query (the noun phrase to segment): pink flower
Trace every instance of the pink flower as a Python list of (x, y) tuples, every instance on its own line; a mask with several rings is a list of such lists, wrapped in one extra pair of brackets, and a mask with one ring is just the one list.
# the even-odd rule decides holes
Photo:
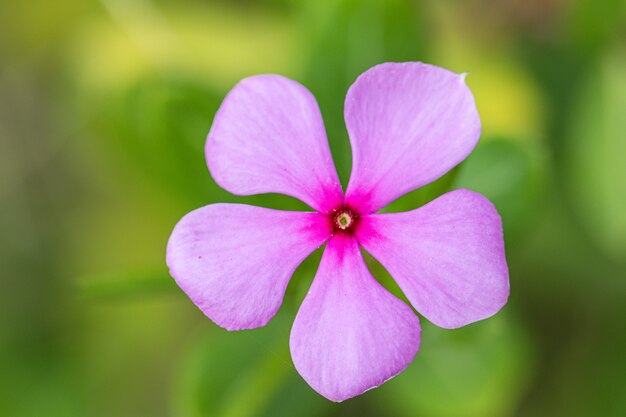
[(468, 190), (454, 190), (415, 210), (404, 213), (376, 214), (379, 209), (404, 194), (439, 178), (467, 157), (479, 139), (481, 127), (474, 99), (462, 76), (424, 63), (384, 63), (364, 72), (349, 89), (345, 103), (345, 119), (353, 152), (352, 174), (344, 196), (330, 153), (319, 108), (312, 94), (299, 83), (274, 74), (245, 78), (228, 94), (216, 116), (205, 147), (210, 172), (218, 185), (235, 194), (282, 193), (302, 200), (317, 212), (288, 212), (237, 204), (213, 204), (190, 212), (177, 224), (167, 246), (167, 262), (172, 276), (197, 306), (215, 323), (229, 330), (250, 329), (266, 325), (279, 309), (289, 280), (297, 266), (318, 247), (327, 242), (317, 274), (292, 326), (290, 348), (295, 367), (312, 388), (330, 400), (343, 401), (380, 385), (406, 368), (420, 348), (420, 321), (409, 306), (384, 289), (370, 274), (359, 249), (360, 245), (388, 270), (415, 309), (433, 323), (443, 328), (456, 328), (495, 315), (508, 300), (509, 286), (501, 220), (494, 206), (484, 196)]

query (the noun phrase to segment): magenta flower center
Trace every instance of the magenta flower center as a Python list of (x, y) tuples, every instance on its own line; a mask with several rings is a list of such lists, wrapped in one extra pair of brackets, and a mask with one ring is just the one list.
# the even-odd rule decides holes
[(354, 228), (357, 218), (357, 216), (355, 212), (345, 207), (341, 208), (333, 211), (332, 218), (332, 222), (333, 232), (346, 231), (350, 231)]

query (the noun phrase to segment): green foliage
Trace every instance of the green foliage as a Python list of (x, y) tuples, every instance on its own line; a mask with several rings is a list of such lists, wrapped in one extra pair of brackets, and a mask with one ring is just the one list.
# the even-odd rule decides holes
[(626, 3), (621, 0), (605, 0), (601, 1), (593, 0), (577, 0), (573, 2), (573, 8), (570, 14), (570, 22), (569, 29), (571, 33), (573, 43), (572, 47), (586, 54), (593, 54), (601, 50), (617, 36), (623, 31), (624, 24), (626, 20)]
[(626, 164), (624, 160), (626, 153), (626, 117), (624, 113), (626, 92), (626, 61), (623, 48), (614, 51), (598, 64), (597, 70), (591, 72), (580, 89), (574, 115), (568, 129), (569, 142), (568, 189), (580, 219), (589, 234), (603, 251), (609, 256), (626, 262)]
[(308, 417), (322, 416), (329, 409), (330, 403), (314, 392), (299, 378), (289, 358), (288, 345), (287, 321), (276, 318), (270, 325), (262, 329), (245, 332), (227, 332), (221, 329), (215, 329), (211, 332), (203, 332), (185, 357), (180, 372), (175, 381), (172, 414), (181, 417), (287, 417), (293, 415), (293, 410), (297, 408), (299, 416)]
[(533, 367), (533, 354), (526, 335), (520, 325), (503, 311), (497, 317), (456, 330), (439, 329), (423, 320), (422, 343), (416, 359), (406, 370), (380, 389), (381, 401), (400, 416), (454, 417), (461, 415), (468, 417), (496, 417), (509, 415), (521, 399), (521, 395), (529, 381)]
[(186, 199), (199, 204), (206, 202), (206, 195), (219, 193), (218, 189), (211, 181), (204, 160), (204, 146), (212, 118), (218, 107), (221, 100), (212, 90), (196, 80), (183, 78), (175, 75), (169, 76), (150, 76), (118, 94), (109, 102), (105, 119), (107, 140), (113, 141), (112, 146), (132, 163), (136, 165), (152, 182), (174, 197)]
[(166, 271), (149, 271), (113, 273), (101, 274), (82, 277), (77, 279), (79, 286), (78, 290), (80, 295), (88, 299), (104, 300), (108, 301), (115, 300), (126, 300), (138, 297), (152, 296), (159, 293), (178, 291), (175, 283)]

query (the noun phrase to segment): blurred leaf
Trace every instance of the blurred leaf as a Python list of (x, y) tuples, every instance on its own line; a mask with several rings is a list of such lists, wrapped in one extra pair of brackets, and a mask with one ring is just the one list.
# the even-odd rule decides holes
[(423, 320), (422, 344), (414, 362), (401, 374), (379, 389), (379, 395), (389, 409), (401, 416), (450, 417), (500, 417), (512, 414), (522, 397), (533, 369), (532, 351), (525, 333), (519, 325), (501, 313), (496, 317), (453, 331), (438, 328)]
[(146, 271), (142, 272), (127, 272), (98, 274), (79, 278), (77, 282), (81, 296), (88, 298), (99, 299), (125, 299), (167, 292), (173, 292), (177, 288), (175, 282), (166, 271)]
[(219, 193), (219, 188), (211, 181), (204, 159), (204, 144), (214, 115), (222, 99), (206, 86), (194, 80), (172, 76), (146, 78), (118, 96), (109, 103), (106, 121), (107, 138), (114, 142), (115, 148), (120, 156), (128, 158), (127, 162), (143, 172), (155, 186), (162, 187), (165, 192), (199, 205), (205, 202), (208, 192)]
[(545, 105), (543, 95), (526, 69), (513, 58), (503, 58), (501, 52), (497, 57), (487, 56), (477, 52), (468, 60), (454, 66), (459, 72), (468, 71), (467, 83), (474, 95), (481, 118), (484, 138), (499, 136), (512, 136), (526, 138), (535, 137), (543, 132), (543, 126), (545, 115)]
[(112, 0), (97, 0), (105, 14), (89, 16), (81, 26), (80, 36), (72, 38), (71, 58), (79, 83), (91, 92), (107, 92), (145, 77), (152, 72), (165, 73), (184, 73), (217, 87), (223, 92), (242, 78), (253, 74), (272, 73), (292, 75), (301, 67), (302, 55), (296, 25), (281, 12), (264, 4), (254, 2), (194, 1), (172, 2)]
[(589, 73), (589, 77), (581, 88), (569, 129), (568, 191), (583, 225), (597, 245), (608, 255), (616, 259), (626, 260), (626, 164), (624, 160), (626, 153), (626, 118), (624, 112), (626, 108), (626, 55), (621, 48), (602, 61), (596, 70)]
[(454, 183), (454, 189), (465, 188), (481, 193), (495, 205), (503, 220), (506, 242), (514, 242), (526, 232), (532, 230), (535, 213), (539, 206), (547, 178), (546, 158), (540, 144), (529, 141), (513, 141), (502, 139), (492, 139), (481, 143), (461, 166), (459, 174)]
[(569, 16), (569, 32), (571, 33), (574, 43), (573, 47), (579, 51), (577, 52), (587, 53), (599, 50), (609, 41), (613, 39), (616, 34), (623, 33), (624, 24), (626, 20), (626, 3), (622, 0), (575, 0)]
[[(546, 394), (547, 403), (542, 406), (542, 414), (554, 416), (589, 416), (622, 417), (626, 408), (626, 385), (623, 380), (626, 373), (626, 362), (622, 359), (626, 348), (626, 340), (621, 329), (617, 329), (610, 316), (598, 321), (584, 320), (578, 323), (579, 328), (574, 333), (571, 340), (557, 356), (550, 378), (552, 383), (547, 383), (551, 388)], [(614, 312), (620, 317), (624, 316), (623, 302)]]
[(256, 416), (279, 417), (292, 417), (294, 409), (298, 409), (298, 416), (320, 416), (331, 404), (308, 387), (295, 371), (291, 362), (288, 347), (287, 323), (278, 316), (267, 326), (261, 329), (238, 332), (230, 332), (220, 329), (205, 333), (194, 343), (189, 354), (185, 356), (178, 376), (175, 380), (173, 398), (173, 415), (181, 417), (247, 417)]
[[(81, 17), (93, 11), (94, 1), (86, 0), (60, 0), (55, 3), (55, 8), (48, 8), (46, 2), (37, 0), (29, 3), (15, 2), (0, 2), (0, 25), (3, 35), (0, 40), (0, 53), (6, 48), (19, 59), (32, 53), (39, 53), (46, 49), (51, 49), (52, 43), (57, 42), (65, 36), (69, 36), (75, 28), (75, 23), (80, 21)], [(0, 68), (7, 62), (0, 62)]]
[(2, 362), (2, 378), (0, 378), (0, 415), (16, 417), (44, 416), (51, 417), (62, 417), (78, 415), (85, 415), (84, 387), (79, 383), (76, 370), (70, 358), (63, 358), (55, 352), (43, 351), (38, 355), (32, 351), (38, 348), (24, 348), (19, 352), (0, 352), (5, 357), (11, 356), (12, 361)]

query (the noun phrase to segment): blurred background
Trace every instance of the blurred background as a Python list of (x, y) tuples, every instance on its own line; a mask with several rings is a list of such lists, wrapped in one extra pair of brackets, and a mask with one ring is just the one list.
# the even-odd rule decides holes
[[(333, 416), (499, 417), (504, 416), (626, 416), (626, 3), (619, 0), (386, 0), (248, 1), (150, 0), (37, 0), (0, 3), (0, 416), (176, 417)], [(342, 182), (348, 182), (350, 150), (343, 122), (343, 98), (350, 84), (362, 72), (380, 62), (420, 60), (466, 73), (483, 122), (483, 136), (473, 155), (440, 180), (393, 203), (389, 211), (410, 210), (453, 188), (467, 187), (491, 198), (503, 216), (512, 291), (508, 305), (495, 317), (454, 331), (438, 329), (424, 319), (421, 352), (405, 372), (380, 388), (338, 405), (327, 401), (310, 389), (295, 372), (287, 349), (291, 322), (317, 268), (319, 250), (297, 270), (278, 316), (266, 328), (230, 334), (210, 322), (174, 284), (165, 267), (165, 245), (175, 223), (190, 210), (213, 202), (232, 201), (285, 209), (304, 209), (303, 204), (283, 196), (235, 197), (216, 187), (205, 165), (203, 147), (214, 114), (226, 92), (243, 76), (277, 72), (306, 84), (319, 101)], [(372, 273), (396, 294), (400, 293), (382, 267), (368, 257)]]

